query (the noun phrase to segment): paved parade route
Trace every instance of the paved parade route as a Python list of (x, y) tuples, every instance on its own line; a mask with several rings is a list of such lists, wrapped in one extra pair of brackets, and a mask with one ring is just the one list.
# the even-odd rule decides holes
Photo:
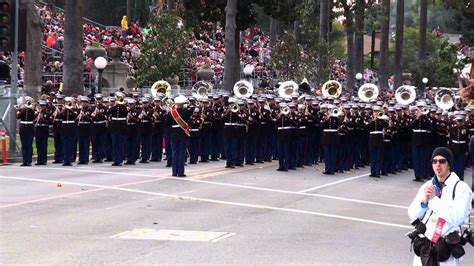
[[(288, 172), (276, 172), (276, 162), (225, 170), (223, 161), (187, 166), (187, 178), (172, 177), (170, 168), (165, 168), (163, 163), (153, 163), (128, 167), (112, 168), (109, 164), (66, 167), (54, 165), (35, 167), (4, 166), (0, 168), (0, 217), (0, 260), (0, 264), (37, 263), (66, 264), (240, 264), (368, 264), (375, 265), (388, 264), (409, 265), (412, 259), (408, 238), (404, 234), (411, 230), (406, 210), (421, 183), (412, 182), (412, 171), (375, 179), (368, 176), (368, 167), (332, 176), (322, 175), (320, 165)], [(474, 264), (474, 255), (470, 246), (466, 246), (465, 266)], [(470, 186), (472, 173), (469, 169), (465, 175)]]

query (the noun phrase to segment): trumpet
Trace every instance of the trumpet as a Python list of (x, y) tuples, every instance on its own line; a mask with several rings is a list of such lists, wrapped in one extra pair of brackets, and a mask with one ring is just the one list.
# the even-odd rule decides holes
[(287, 106), (285, 106), (281, 108), (281, 113), (284, 115), (288, 115), (290, 112), (290, 108)]
[(239, 105), (238, 105), (234, 103), (233, 103), (229, 105), (228, 110), (229, 110), (234, 113), (238, 112), (240, 109)]

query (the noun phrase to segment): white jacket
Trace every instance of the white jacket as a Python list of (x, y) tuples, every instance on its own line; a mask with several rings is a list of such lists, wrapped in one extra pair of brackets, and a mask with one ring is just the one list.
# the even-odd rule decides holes
[[(425, 235), (430, 239), (432, 238), (432, 234), (436, 226), (436, 222), (438, 218), (442, 218), (446, 221), (443, 227), (441, 236), (445, 236), (453, 231), (459, 231), (463, 230), (463, 225), (469, 221), (469, 217), (471, 210), (472, 192), (470, 188), (465, 182), (461, 181), (458, 176), (452, 171), (450, 175), (445, 182), (445, 186), (442, 190), (442, 194), (441, 198), (436, 196), (428, 202), (427, 208), (423, 208), (421, 203), (424, 198), (424, 187), (432, 183), (432, 179), (428, 181), (421, 186), (415, 198), (408, 208), (408, 213), (410, 220), (420, 219), (424, 223), (426, 224), (426, 231)], [(439, 265), (460, 265), (461, 259), (456, 259), (451, 257), (446, 261)], [(419, 257), (415, 255), (413, 265), (421, 265), (421, 261)], [(460, 181), (456, 186), (455, 197), (453, 201), (453, 189), (458, 181)]]

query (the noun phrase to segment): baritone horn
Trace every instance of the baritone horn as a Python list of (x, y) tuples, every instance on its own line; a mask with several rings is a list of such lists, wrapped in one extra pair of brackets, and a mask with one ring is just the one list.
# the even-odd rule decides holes
[(395, 93), (395, 98), (398, 103), (402, 105), (408, 105), (412, 103), (415, 99), (416, 97), (416, 93), (415, 88), (416, 87), (407, 85), (403, 85), (399, 87), (398, 87)]
[(336, 98), (340, 96), (342, 92), (342, 86), (338, 81), (334, 80), (328, 80), (330, 81), (325, 82), (322, 87), (322, 93), (324, 97), (329, 97), (329, 96), (333, 97), (337, 97)]
[(450, 89), (444, 88), (445, 89), (441, 89), (436, 93), (435, 98), (435, 102), (436, 104), (440, 109), (447, 110), (451, 109), (455, 104), (455, 92)]
[(192, 92), (193, 97), (194, 97), (198, 100), (204, 98), (208, 93), (211, 90), (212, 86), (209, 82), (203, 81), (199, 81), (193, 85)]
[(280, 97), (285, 98), (291, 98), (293, 93), (298, 93), (298, 89), (299, 85), (295, 82), (290, 80), (291, 81), (288, 81), (282, 82), (278, 88), (278, 93)]
[(370, 100), (378, 99), (377, 98), (379, 93), (379, 89), (375, 84), (369, 83), (365, 83), (359, 88), (358, 92), (358, 96), (361, 101), (366, 102), (370, 102)]
[(253, 86), (249, 81), (243, 80), (239, 80), (241, 81), (236, 82), (233, 88), (234, 95), (238, 98), (248, 98), (253, 94), (254, 90)]
[(28, 96), (25, 97), (24, 107), (30, 109), (34, 109), (35, 105), (35, 101), (32, 97)]
[(116, 103), (121, 105), (125, 104), (125, 95), (123, 93), (119, 92), (117, 92), (115, 96), (116, 96)]
[(171, 86), (167, 81), (161, 80), (154, 83), (151, 88), (150, 91), (153, 97), (155, 97), (160, 93), (164, 94), (166, 96), (170, 96), (171, 94)]

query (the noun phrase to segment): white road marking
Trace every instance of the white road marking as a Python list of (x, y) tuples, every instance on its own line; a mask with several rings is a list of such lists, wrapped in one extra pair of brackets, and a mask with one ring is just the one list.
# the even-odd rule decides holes
[[(99, 188), (95, 189), (76, 192), (58, 195), (56, 196), (41, 198), (22, 202), (3, 205), (0, 206), (0, 209), (10, 207), (22, 205), (30, 203), (32, 203), (50, 200), (54, 199), (67, 197), (77, 195), (93, 192), (98, 191), (110, 189), (111, 188), (104, 187), (103, 188)], [(111, 186), (109, 187), (121, 187), (139, 184), (143, 184), (144, 183), (158, 181), (163, 179), (165, 178), (153, 178), (155, 179), (150, 179), (141, 181), (125, 183), (117, 185)], [(59, 181), (55, 181), (56, 183), (60, 182), (59, 183), (63, 184), (66, 182)]]
[[(266, 205), (261, 205), (244, 203), (227, 201), (217, 200), (212, 199), (195, 197), (174, 195), (170, 194), (154, 192), (132, 189), (117, 187), (83, 183), (71, 182), (61, 182), (64, 184), (71, 185), (86, 186), (98, 188), (103, 188), (134, 193), (149, 195), (160, 196), (175, 199), (194, 201), (200, 202), (213, 203), (232, 206), (244, 207), (258, 209), (270, 210), (304, 214), (323, 217), (367, 223), (387, 226), (408, 229), (412, 229), (412, 226), (385, 222), (360, 218), (338, 215), (316, 212), (296, 209), (275, 207)], [(38, 179), (6, 176), (0, 176), (0, 178), (6, 179), (19, 180), (31, 181), (49, 183), (57, 183), (57, 180)]]
[(341, 180), (326, 184), (318, 186), (303, 190), (297, 192), (304, 193), (309, 192), (315, 190), (326, 187), (338, 184), (356, 179), (370, 175), (370, 173), (366, 173), (366, 174), (356, 176), (348, 178), (342, 179)]
[[(189, 194), (198, 190), (191, 190), (189, 191), (182, 192), (178, 193), (173, 194), (175, 195), (180, 195)], [(155, 197), (144, 200), (147, 201), (151, 201), (159, 199), (166, 198), (162, 196), (159, 197)]]
[[(213, 175), (198, 175), (191, 178), (164, 177), (161, 180), (169, 179), (181, 181), (190, 182), (200, 183), (212, 185), (240, 188), (253, 190), (270, 192), (296, 195), (314, 197), (319, 197), (338, 200), (359, 203), (379, 206), (396, 208), (405, 209), (409, 208), (406, 206), (396, 205), (392, 204), (375, 202), (355, 199), (332, 196), (320, 194), (315, 194), (303, 192), (298, 192), (267, 188), (244, 185), (212, 181), (202, 180), (200, 179), (203, 178), (208, 177), (220, 174), (222, 172), (214, 172)], [(122, 175), (142, 176), (147, 177), (156, 177), (156, 175), (141, 174), (135, 174), (119, 173)], [(66, 168), (71, 171), (96, 172), (92, 170), (82, 170)], [(362, 176), (351, 177), (350, 179), (359, 178), (366, 175), (360, 175)], [(115, 172), (111, 172), (99, 171), (109, 174), (115, 174)], [(245, 171), (246, 167), (238, 170), (240, 172)], [(223, 173), (228, 173), (229, 170), (222, 170)], [(63, 170), (63, 168), (59, 168), (57, 169)], [(42, 169), (49, 169), (47, 168), (39, 168)], [(338, 181), (337, 182), (345, 180), (345, 179)], [(335, 184), (335, 182), (329, 184)]]

